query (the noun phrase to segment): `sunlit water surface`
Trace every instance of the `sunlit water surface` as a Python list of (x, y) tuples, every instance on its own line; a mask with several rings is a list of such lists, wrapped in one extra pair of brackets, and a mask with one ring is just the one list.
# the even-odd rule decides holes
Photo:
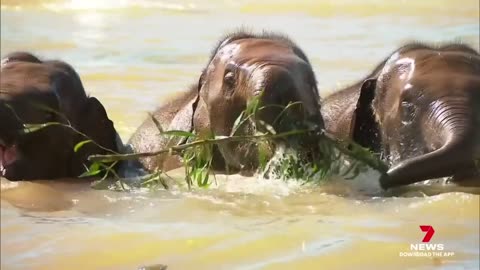
[[(218, 176), (218, 184), (207, 190), (187, 191), (183, 190), (148, 192), (141, 191), (131, 194), (90, 190), (86, 184), (55, 184), (44, 182), (14, 184), (2, 179), (1, 222), (1, 269), (135, 269), (144, 265), (166, 264), (173, 269), (479, 269), (479, 190), (474, 188), (415, 187), (392, 194), (378, 193), (376, 174), (368, 174), (351, 181), (336, 180), (322, 186), (305, 186), (293, 181), (288, 182), (231, 176), (228, 180)], [(340, 0), (336, 1), (148, 1), (113, 0), (109, 1), (1, 1), (1, 55), (14, 50), (31, 50), (45, 58), (60, 58), (69, 62), (79, 71), (87, 91), (102, 101), (122, 138), (126, 141), (143, 119), (166, 98), (195, 82), (213, 45), (222, 34), (241, 25), (257, 30), (265, 29), (281, 31), (292, 37), (305, 51), (313, 63), (322, 96), (360, 78), (391, 51), (406, 41), (461, 41), (479, 49), (478, 0), (454, 1), (439, 0), (367, 1)], [(430, 243), (444, 244), (445, 250), (455, 252), (452, 257), (400, 257), (398, 253), (410, 251), (410, 244), (420, 243), (424, 235), (418, 225), (432, 225), (436, 232)]]

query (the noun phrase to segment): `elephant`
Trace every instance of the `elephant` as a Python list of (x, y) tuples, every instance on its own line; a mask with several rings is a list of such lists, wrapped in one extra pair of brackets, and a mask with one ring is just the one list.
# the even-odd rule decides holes
[(375, 153), (380, 153), (381, 146), (380, 139), (380, 132), (374, 117), (373, 109), (371, 106), (371, 100), (373, 99), (372, 92), (362, 91), (362, 88), (368, 87), (369, 79), (374, 78), (381, 72), (386, 61), (386, 60), (379, 64), (363, 79), (353, 84), (335, 92), (327, 96), (322, 100), (321, 109), (321, 113), (325, 122), (325, 127), (328, 133), (341, 140), (348, 140), (353, 141), (360, 145), (369, 149)]
[[(436, 46), (419, 43), (410, 43), (396, 50), (375, 68), (373, 72), (362, 81), (344, 89), (324, 100), (322, 113), (325, 117), (327, 129), (341, 137), (351, 139), (381, 154), (391, 165), (389, 170), (380, 177), (380, 184), (385, 189), (410, 184), (434, 178), (451, 177), (457, 182), (466, 178), (480, 176), (478, 162), (480, 158), (480, 56), (478, 52), (464, 44), (453, 43)], [(336, 117), (341, 120), (335, 121)]]
[[(89, 155), (110, 153), (118, 151), (119, 137), (115, 130), (113, 123), (109, 118), (105, 109), (98, 99), (87, 95), (77, 72), (66, 62), (58, 60), (47, 60), (43, 61), (29, 52), (13, 52), (2, 58), (1, 71), (0, 114), (1, 123), (0, 128), (0, 162), (1, 176), (13, 181), (23, 180), (52, 179), (77, 177), (84, 172), (89, 163), (87, 159)], [(64, 125), (49, 125), (34, 132), (24, 132), (25, 124), (43, 124), (52, 122)], [(97, 143), (88, 143), (74, 152), (74, 147), (77, 143), (87, 140), (85, 136)]]
[[(158, 108), (140, 125), (129, 139), (125, 147), (127, 152), (133, 153), (150, 152), (158, 151), (172, 145), (185, 143), (186, 139), (181, 138), (172, 140), (166, 136), (162, 136), (161, 132), (165, 130), (179, 130), (193, 132), (193, 115), (198, 102), (198, 85), (191, 85), (188, 91), (178, 94), (166, 101)], [(164, 171), (168, 171), (179, 167), (183, 164), (178, 155), (162, 155), (157, 157), (144, 157), (137, 160), (124, 162), (121, 167), (121, 175), (127, 178), (140, 175), (160, 169)], [(200, 123), (206, 123), (208, 128), (208, 119), (204, 113), (203, 115), (197, 115), (197, 128)], [(160, 124), (160, 129), (156, 124)], [(216, 160), (219, 160), (218, 155)]]
[[(186, 92), (157, 109), (152, 115), (161, 125), (163, 130), (180, 130), (193, 132), (197, 134), (213, 134), (217, 136), (232, 136), (234, 123), (250, 102), (257, 100), (263, 109), (258, 111), (255, 117), (280, 132), (288, 128), (285, 121), (275, 121), (284, 106), (297, 101), (302, 106), (294, 106), (287, 112), (292, 122), (305, 123), (323, 129), (323, 121), (320, 111), (320, 102), (315, 75), (308, 59), (303, 51), (288, 37), (275, 33), (264, 32), (259, 34), (241, 30), (228, 34), (219, 41), (213, 50), (197, 82)], [(248, 171), (258, 166), (256, 157), (257, 149), (255, 145), (238, 143), (222, 143), (214, 147), (213, 168), (220, 170), (226, 166), (234, 171)], [(159, 130), (150, 116), (132, 136), (129, 142), (134, 152), (148, 152), (165, 148), (170, 141), (161, 137)], [(158, 169), (173, 168), (179, 165), (177, 156), (176, 162), (171, 162), (173, 158), (160, 158), (150, 157), (139, 160), (147, 171)], [(244, 125), (236, 134), (252, 134), (254, 131), (251, 125)], [(173, 142), (177, 144), (185, 143), (184, 139)]]

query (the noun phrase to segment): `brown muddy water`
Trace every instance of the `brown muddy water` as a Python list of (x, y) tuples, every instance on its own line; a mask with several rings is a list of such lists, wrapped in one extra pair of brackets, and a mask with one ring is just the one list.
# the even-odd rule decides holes
[[(294, 181), (266, 180), (238, 176), (218, 177), (218, 184), (206, 190), (182, 190), (124, 193), (92, 190), (85, 184), (54, 184), (47, 182), (26, 182), (18, 184), (1, 179), (1, 269), (136, 269), (144, 265), (167, 264), (169, 269), (479, 269), (479, 224), (480, 198), (478, 189), (416, 186), (391, 194), (378, 193), (376, 174), (369, 173), (350, 181), (337, 179), (321, 186), (302, 185)], [(256, 30), (266, 29), (282, 31), (298, 42), (313, 62), (322, 96), (359, 78), (391, 51), (406, 41), (419, 40), (436, 42), (460, 40), (479, 50), (479, 0), (451, 1), (444, 0), (362, 1), (346, 0), (330, 1), (236, 0), (225, 1), (187, 0), (173, 1), (130, 0), (15, 1), (1, 0), (1, 55), (16, 50), (30, 50), (46, 58), (61, 58), (71, 63), (79, 71), (87, 90), (103, 102), (125, 142), (145, 116), (166, 97), (184, 89), (198, 76), (216, 39), (227, 31), (243, 25)], [(446, 256), (404, 257), (411, 244), (420, 244), (425, 234), (418, 225), (432, 225), (436, 232), (429, 244), (443, 244)]]

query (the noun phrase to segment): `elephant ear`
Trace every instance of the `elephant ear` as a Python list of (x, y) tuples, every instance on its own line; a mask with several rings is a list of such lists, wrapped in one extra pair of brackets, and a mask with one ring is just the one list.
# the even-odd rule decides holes
[[(72, 163), (72, 169), (75, 174), (81, 174), (84, 170), (84, 164), (88, 165), (87, 159), (89, 155), (98, 154), (106, 154), (108, 153), (107, 149), (117, 152), (118, 150), (118, 144), (117, 139), (119, 138), (116, 132), (112, 121), (109, 119), (106, 111), (102, 104), (94, 97), (89, 97), (79, 112), (81, 117), (78, 122), (76, 127), (78, 130), (86, 135), (97, 144), (102, 146), (104, 149), (92, 143), (83, 145), (74, 156)], [(88, 139), (82, 136), (78, 136), (77, 143)]]
[[(186, 142), (187, 138), (184, 136), (170, 136), (162, 135), (162, 132), (174, 130), (188, 132), (194, 132), (194, 127), (193, 120), (199, 98), (197, 85), (192, 85), (188, 91), (176, 97), (163, 105), (147, 118), (131, 137), (126, 145), (131, 148), (130, 151), (138, 153), (143, 152), (153, 152), (167, 149), (172, 146), (181, 144)], [(153, 171), (160, 168), (166, 170), (176, 167), (181, 166), (178, 157), (172, 156), (166, 154), (152, 157), (144, 157), (139, 159), (140, 166), (149, 171)], [(139, 167), (135, 162), (130, 162), (126, 167)], [(165, 163), (172, 163), (166, 167)]]
[(60, 111), (63, 115), (72, 125), (76, 126), (83, 121), (84, 117), (82, 114), (83, 106), (88, 98), (86, 94), (81, 81), (77, 73), (69, 65), (64, 62), (58, 61), (48, 61), (44, 64), (52, 70), (52, 86), (53, 92), (56, 96), (60, 106)]
[[(193, 89), (191, 89), (192, 93), (191, 94), (186, 101), (186, 102), (178, 111), (170, 122), (168, 126), (165, 130), (177, 130), (189, 132), (194, 132), (194, 116), (198, 105), (199, 97), (198, 92), (193, 92)], [(171, 145), (184, 143), (187, 139), (183, 137), (179, 138), (177, 136), (177, 139), (173, 140)]]
[(375, 96), (376, 79), (366, 79), (361, 86), (360, 93), (352, 120), (352, 126), (351, 134), (354, 141), (364, 147), (365, 147), (377, 153), (380, 149), (380, 137), (379, 128), (375, 118), (374, 109), (373, 111), (372, 103)]

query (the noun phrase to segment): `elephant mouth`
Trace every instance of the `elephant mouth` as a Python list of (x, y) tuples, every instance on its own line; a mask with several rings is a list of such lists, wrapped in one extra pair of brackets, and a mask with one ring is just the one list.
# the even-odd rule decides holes
[(8, 146), (4, 144), (0, 141), (0, 174), (3, 178), (7, 175), (8, 167), (10, 166), (18, 160), (18, 148), (16, 144), (11, 144), (13, 145)]

